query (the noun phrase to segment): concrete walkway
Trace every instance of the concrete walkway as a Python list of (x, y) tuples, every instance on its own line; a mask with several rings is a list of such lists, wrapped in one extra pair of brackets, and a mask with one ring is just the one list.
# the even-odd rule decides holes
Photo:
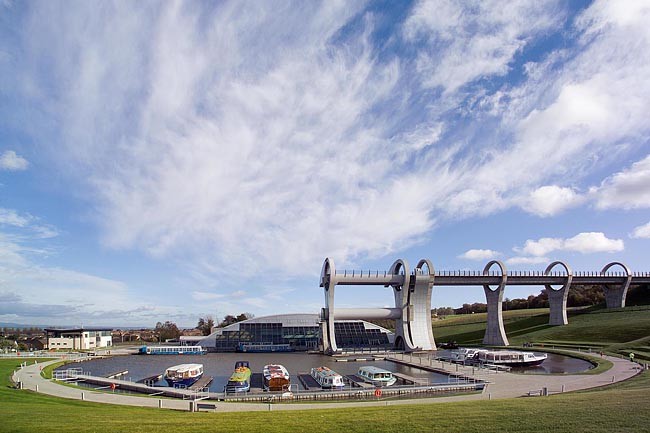
[[(236, 403), (209, 401), (216, 406), (216, 412), (287, 410), (296, 410), (418, 404), (522, 397), (528, 395), (530, 391), (537, 392), (546, 387), (549, 393), (567, 392), (597, 387), (628, 379), (640, 372), (643, 367), (624, 359), (607, 356), (603, 357), (612, 362), (613, 366), (610, 370), (596, 375), (525, 375), (501, 372), (497, 373), (444, 363), (439, 366), (450, 372), (459, 373), (489, 382), (483, 393), (447, 397), (400, 400), (335, 403), (265, 404), (259, 403)], [(42, 363), (31, 364), (15, 372), (12, 378), (15, 382), (21, 382), (22, 388), (58, 397), (110, 404), (171, 409), (189, 411), (192, 402), (175, 399), (166, 399), (78, 389), (61, 385), (52, 380), (44, 379), (40, 374), (41, 368), (58, 361), (51, 361)], [(440, 361), (431, 361), (436, 364)]]

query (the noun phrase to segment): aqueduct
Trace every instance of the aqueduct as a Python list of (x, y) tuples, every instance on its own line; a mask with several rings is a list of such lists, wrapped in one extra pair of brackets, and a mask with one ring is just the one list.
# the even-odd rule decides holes
[[(436, 349), (431, 320), (431, 303), (433, 286), (482, 286), (486, 295), (487, 309), (487, 325), (483, 343), (487, 345), (505, 346), (509, 344), (503, 323), (502, 302), (506, 285), (532, 286), (543, 285), (547, 290), (550, 310), (549, 325), (568, 325), (566, 307), (569, 290), (572, 285), (603, 285), (607, 308), (624, 308), (627, 291), (631, 284), (650, 284), (650, 273), (632, 273), (628, 267), (620, 262), (610, 262), (599, 272), (575, 272), (564, 262), (556, 261), (548, 265), (544, 272), (532, 271), (522, 271), (508, 272), (504, 264), (496, 260), (490, 261), (481, 272), (471, 271), (436, 272), (431, 260), (421, 259), (412, 271), (409, 267), (409, 262), (403, 259), (396, 260), (388, 271), (337, 271), (332, 258), (326, 258), (322, 268), (320, 286), (324, 288), (325, 304), (322, 314), (323, 326), (323, 344), (325, 352), (335, 352), (339, 350), (336, 341), (334, 323), (336, 319), (395, 319), (396, 348), (411, 351)], [(335, 296), (336, 285), (341, 286), (364, 286), (371, 285), (393, 287), (395, 306), (391, 308), (335, 308)], [(615, 273), (610, 269), (616, 265), (623, 270)], [(560, 266), (561, 271), (553, 271)]]

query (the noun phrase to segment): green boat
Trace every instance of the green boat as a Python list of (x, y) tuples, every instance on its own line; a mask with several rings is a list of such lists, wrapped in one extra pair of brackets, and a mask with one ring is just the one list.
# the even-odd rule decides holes
[(237, 361), (235, 364), (235, 369), (226, 385), (226, 393), (248, 392), (250, 389), (250, 384), (251, 372), (248, 361)]

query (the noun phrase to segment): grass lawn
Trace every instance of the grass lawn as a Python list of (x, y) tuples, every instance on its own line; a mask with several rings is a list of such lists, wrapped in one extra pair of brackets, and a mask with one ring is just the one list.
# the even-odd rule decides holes
[(630, 381), (592, 391), (543, 397), (452, 403), (424, 404), (417, 402), (411, 405), (372, 407), (344, 407), (340, 409), (330, 409), (235, 413), (192, 413), (153, 409), (106, 405), (62, 399), (11, 389), (8, 378), (14, 368), (19, 365), (20, 360), (0, 360), (1, 432), (159, 432), (300, 432), (314, 433), (335, 431), (356, 432), (490, 432), (634, 432), (647, 431), (650, 424), (650, 372), (646, 372)]
[[(608, 353), (625, 355), (633, 350), (640, 359), (650, 360), (650, 308), (646, 307), (610, 310), (604, 309), (593, 309), (589, 311), (569, 311), (569, 326), (548, 326), (548, 310), (523, 310), (504, 312), (504, 326), (511, 345), (520, 345), (526, 342), (531, 342), (568, 347), (582, 346), (591, 347), (596, 351), (602, 350)], [(473, 314), (446, 319), (442, 321), (434, 322), (433, 331), (437, 342), (455, 341), (461, 344), (481, 344), (484, 335), (486, 324), (486, 314)]]

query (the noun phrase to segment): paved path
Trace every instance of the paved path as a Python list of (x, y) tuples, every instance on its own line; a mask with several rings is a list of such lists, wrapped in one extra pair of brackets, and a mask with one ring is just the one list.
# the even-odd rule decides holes
[[(566, 392), (597, 387), (625, 380), (639, 373), (642, 366), (624, 359), (606, 356), (605, 358), (613, 363), (612, 369), (602, 373), (593, 375), (528, 375), (479, 371), (470, 367), (457, 366), (454, 364), (434, 362), (436, 367), (440, 366), (450, 372), (465, 374), (490, 382), (483, 393), (476, 394), (434, 398), (383, 401), (349, 402), (342, 405), (335, 403), (322, 403), (280, 404), (209, 402), (214, 403), (218, 412), (244, 411), (297, 410), (371, 406), (379, 406), (493, 399), (522, 397), (528, 395), (529, 391), (538, 391), (546, 387), (550, 393)], [(15, 372), (12, 378), (16, 382), (21, 381), (23, 388), (58, 397), (111, 404), (173, 409), (186, 411), (190, 409), (190, 402), (176, 399), (162, 399), (133, 395), (118, 394), (86, 390), (63, 386), (51, 380), (44, 379), (40, 374), (40, 370), (45, 366), (58, 361), (47, 362), (29, 365)]]

